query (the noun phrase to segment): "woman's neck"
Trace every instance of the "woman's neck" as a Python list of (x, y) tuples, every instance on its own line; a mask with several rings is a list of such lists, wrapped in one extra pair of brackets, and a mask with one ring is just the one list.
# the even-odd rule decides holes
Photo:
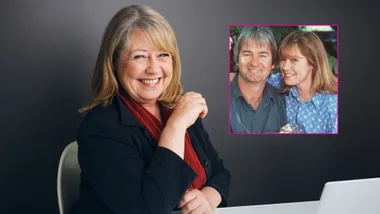
[(154, 102), (156, 103), (152, 103), (140, 104), (153, 115), (154, 115), (156, 119), (158, 119), (162, 124), (162, 121), (160, 109), (158, 102)]
[(307, 81), (306, 81), (302, 83), (301, 83), (296, 86), (298, 90), (300, 97), (301, 102), (303, 103), (311, 98), (314, 94), (314, 93), (311, 89), (311, 82)]

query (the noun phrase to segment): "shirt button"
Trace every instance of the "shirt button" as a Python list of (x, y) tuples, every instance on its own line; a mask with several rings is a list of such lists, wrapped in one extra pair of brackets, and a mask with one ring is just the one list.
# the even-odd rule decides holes
[(206, 160), (205, 159), (204, 164), (206, 167), (209, 165), (209, 162)]

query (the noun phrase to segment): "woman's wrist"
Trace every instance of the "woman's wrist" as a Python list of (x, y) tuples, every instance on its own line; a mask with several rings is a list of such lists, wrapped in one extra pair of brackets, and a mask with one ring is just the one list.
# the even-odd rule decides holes
[(163, 130), (161, 134), (160, 139), (157, 145), (168, 149), (172, 151), (182, 158), (183, 160), (184, 156), (184, 138), (186, 129), (171, 123), (168, 123)]
[(201, 191), (205, 196), (213, 210), (214, 210), (218, 207), (222, 200), (222, 198), (218, 191), (212, 187), (208, 186), (201, 188)]
[(185, 123), (179, 120), (171, 120), (170, 117), (166, 124), (164, 128), (164, 130), (167, 129), (171, 131), (169, 132), (181, 133), (185, 134), (187, 127), (183, 124)]
[(165, 128), (172, 129), (170, 130), (175, 130), (177, 132), (183, 132), (185, 133), (187, 128), (189, 127), (186, 127), (185, 122), (179, 119), (177, 119), (169, 118), (165, 126)]

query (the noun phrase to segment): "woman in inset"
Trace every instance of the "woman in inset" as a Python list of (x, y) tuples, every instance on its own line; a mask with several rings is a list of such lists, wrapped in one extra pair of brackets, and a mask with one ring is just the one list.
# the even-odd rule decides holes
[(105, 31), (92, 79), (93, 98), (89, 105), (80, 110), (86, 115), (78, 130), (78, 157), (81, 170), (81, 181), (80, 198), (71, 210), (72, 214), (96, 213), (103, 214), (150, 213), (165, 214), (177, 209), (184, 213), (213, 213), (218, 206), (226, 206), (230, 181), (230, 173), (225, 169), (202, 124), (201, 118), (205, 117), (208, 111), (205, 99), (199, 93), (189, 92), (182, 95), (182, 87), (180, 81), (180, 59), (175, 34), (166, 20), (154, 10), (145, 6), (133, 5), (122, 9), (112, 18)]
[(268, 78), (268, 82), (278, 88), (285, 84), (283, 91), (285, 93), (287, 121), (291, 128), (296, 132), (317, 133), (337, 133), (337, 81), (330, 68), (326, 52), (322, 42), (316, 34), (312, 32), (295, 31), (291, 33), (280, 43), (278, 51), (280, 62), (281, 73), (273, 74)]

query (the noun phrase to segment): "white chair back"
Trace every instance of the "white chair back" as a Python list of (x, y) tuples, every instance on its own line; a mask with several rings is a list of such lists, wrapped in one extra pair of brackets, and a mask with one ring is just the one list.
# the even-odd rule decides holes
[(57, 186), (58, 202), (59, 206), (60, 214), (68, 214), (71, 207), (79, 197), (80, 187), (80, 173), (81, 171), (79, 166), (77, 154), (78, 152), (78, 146), (76, 140), (68, 145), (66, 147), (62, 153), (60, 160), (58, 169), (57, 182)]

